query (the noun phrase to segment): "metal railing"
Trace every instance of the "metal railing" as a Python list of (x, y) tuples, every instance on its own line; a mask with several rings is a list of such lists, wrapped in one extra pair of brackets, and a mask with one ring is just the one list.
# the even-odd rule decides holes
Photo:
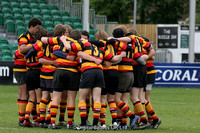
[(165, 49), (157, 49), (156, 51), (155, 58), (154, 62), (157, 63), (172, 63), (172, 54), (169, 50)]

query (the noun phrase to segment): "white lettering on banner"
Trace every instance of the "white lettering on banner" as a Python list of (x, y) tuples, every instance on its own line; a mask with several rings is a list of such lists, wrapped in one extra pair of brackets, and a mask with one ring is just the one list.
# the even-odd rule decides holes
[(1, 66), (0, 69), (0, 76), (2, 76), (7, 77), (5, 76), (9, 77), (9, 67), (8, 66), (4, 67), (6, 66)]
[[(165, 72), (164, 70), (163, 77), (162, 75), (163, 80), (168, 81), (172, 79), (173, 75), (173, 74), (172, 70), (166, 70)], [(169, 77), (167, 78), (166, 74), (167, 76), (167, 73), (169, 73)]]
[(193, 72), (192, 79), (190, 80), (194, 81), (198, 81), (198, 78), (195, 78), (196, 74), (197, 76), (197, 70), (193, 70)]
[(169, 80), (176, 81), (185, 81), (183, 80), (192, 81), (198, 81), (198, 78), (196, 78), (197, 74), (197, 70), (193, 70), (191, 73), (189, 70), (186, 70), (184, 73), (180, 70), (174, 70), (174, 72), (171, 70), (166, 70), (163, 72), (162, 70), (158, 69), (157, 68), (157, 73), (161, 73), (157, 75), (161, 75), (160, 74), (162, 75), (158, 77), (157, 76), (156, 81), (158, 81), (162, 79), (165, 81), (171, 81)]
[[(158, 69), (157, 70), (156, 69), (157, 73), (162, 73), (162, 71)], [(159, 78), (156, 78), (156, 82), (157, 81), (161, 80), (161, 77), (157, 77)]]
[(176, 70), (175, 69), (174, 74), (173, 80), (176, 80), (176, 78), (179, 82), (180, 80), (180, 76), (182, 73), (182, 71), (180, 70)]
[(188, 70), (186, 71), (185, 72), (182, 78), (182, 81), (186, 79), (189, 81), (190, 81), (190, 74)]

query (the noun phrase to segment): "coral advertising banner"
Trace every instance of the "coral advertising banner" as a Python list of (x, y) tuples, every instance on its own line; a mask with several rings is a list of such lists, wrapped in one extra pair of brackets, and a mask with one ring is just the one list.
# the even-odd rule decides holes
[(155, 67), (157, 72), (156, 75), (156, 82), (154, 85), (154, 87), (195, 87), (200, 88), (200, 64), (196, 63), (197, 64), (185, 63), (155, 63)]

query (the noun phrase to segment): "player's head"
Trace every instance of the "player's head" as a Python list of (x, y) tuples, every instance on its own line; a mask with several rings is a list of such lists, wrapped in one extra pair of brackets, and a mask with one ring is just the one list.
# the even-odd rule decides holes
[(28, 25), (29, 31), (33, 36), (35, 34), (36, 30), (36, 29), (40, 28), (40, 27), (42, 24), (41, 20), (37, 18), (34, 18), (34, 17), (30, 19)]
[(35, 40), (41, 40), (42, 37), (47, 37), (47, 30), (45, 28), (41, 27), (37, 29), (35, 33), (35, 37), (34, 35)]
[(85, 30), (84, 30), (82, 31), (81, 32), (82, 36), (80, 37), (87, 40), (89, 40), (89, 32)]
[(131, 33), (133, 35), (138, 35), (136, 30), (134, 28), (130, 28), (128, 29), (129, 33)]
[(47, 37), (53, 37), (54, 35), (54, 31), (48, 31), (47, 33)]
[(123, 30), (124, 34), (130, 33), (129, 32), (126, 26), (124, 25), (120, 25), (115, 28), (119, 28)]
[(59, 24), (55, 26), (54, 31), (54, 35), (56, 36), (60, 36), (64, 35), (66, 31), (66, 27), (64, 25), (60, 24)]
[(81, 32), (78, 30), (73, 30), (70, 35), (70, 37), (76, 40), (80, 40), (81, 38)]
[(115, 30), (114, 28), (112, 35), (113, 33), (113, 37), (118, 38), (125, 36), (124, 35), (124, 31), (120, 28), (116, 28)]
[(70, 37), (70, 34), (72, 30), (71, 26), (66, 24), (67, 25), (63, 25), (67, 28), (66, 29), (65, 35), (69, 37)]
[(96, 32), (95, 36), (95, 40), (104, 40), (108, 38), (108, 34), (103, 30), (98, 30), (100, 31)]

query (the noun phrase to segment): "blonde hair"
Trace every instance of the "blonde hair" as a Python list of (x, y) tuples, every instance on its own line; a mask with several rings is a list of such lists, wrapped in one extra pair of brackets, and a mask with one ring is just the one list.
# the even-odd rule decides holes
[(135, 35), (137, 35), (137, 31), (133, 28), (129, 28), (128, 30), (130, 34), (130, 32), (134, 34)]
[(60, 24), (59, 24), (55, 26), (54, 31), (54, 35), (59, 36), (63, 35), (66, 31), (66, 27), (64, 25)]
[(108, 35), (105, 31), (101, 30), (99, 31), (95, 34), (95, 40), (103, 40), (108, 38)]
[(66, 31), (70, 32), (69, 33), (70, 36), (70, 34), (72, 31), (72, 30), (71, 26), (66, 24), (67, 25), (63, 25), (66, 27)]
[(118, 28), (122, 29), (125, 35), (129, 33), (129, 32), (126, 26), (124, 25), (120, 25), (115, 28)]

